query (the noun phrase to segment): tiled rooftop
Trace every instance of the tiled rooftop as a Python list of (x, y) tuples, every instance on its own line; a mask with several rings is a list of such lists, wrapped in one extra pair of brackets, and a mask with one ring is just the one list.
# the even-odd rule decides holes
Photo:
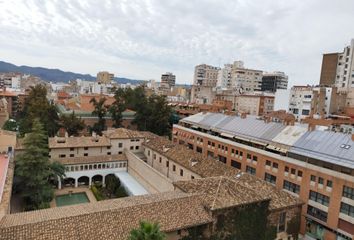
[(205, 199), (211, 209), (218, 209), (231, 207), (255, 202), (264, 201), (270, 200), (270, 196), (266, 195), (262, 195), (258, 193), (255, 189), (251, 189), (240, 184), (238, 180), (232, 177), (226, 177), (221, 176), (217, 177), (212, 177), (208, 178), (196, 179), (189, 181), (179, 181), (174, 183), (174, 185), (182, 190), (182, 191), (190, 193), (201, 193), (205, 194)]
[(24, 213), (7, 215), (0, 222), (0, 239), (90, 239), (99, 239), (126, 240), (129, 234), (132, 229), (138, 227), (139, 221), (143, 219), (149, 221), (154, 222), (158, 221), (162, 231), (168, 232), (193, 226), (208, 223), (213, 221), (204, 207), (203, 196), (192, 194), (173, 192), (156, 194), (101, 201), (96, 203), (86, 204), (41, 210), (33, 211)]
[(145, 136), (141, 132), (128, 129), (124, 128), (116, 128), (114, 129), (109, 129), (103, 132), (103, 134), (107, 137), (111, 139), (122, 139), (139, 138), (144, 138)]
[[(175, 144), (169, 140), (162, 137), (158, 137), (147, 141), (142, 144), (158, 152), (162, 155), (174, 161), (184, 167), (194, 172), (202, 177), (221, 176), (231, 176), (235, 175), (239, 172), (236, 168), (231, 168), (220, 162), (210, 159), (205, 158), (200, 154), (181, 145)], [(192, 161), (194, 162), (192, 165)]]
[(93, 147), (110, 146), (110, 142), (108, 138), (104, 136), (91, 137), (87, 137), (84, 136), (80, 137), (57, 137), (49, 138), (48, 142), (49, 144), (49, 149), (58, 148), (81, 147)]
[[(217, 160), (210, 159), (203, 157), (203, 155), (192, 150), (184, 146), (173, 143), (167, 139), (159, 137), (161, 138), (152, 139), (142, 144), (153, 150), (158, 152), (162, 155), (188, 169), (202, 177), (210, 177), (227, 176), (233, 178), (238, 178), (238, 183), (246, 188), (255, 190), (263, 196), (271, 197), (270, 209), (276, 209), (301, 204), (301, 201), (297, 198), (281, 190), (277, 190), (276, 187), (265, 181), (257, 178), (257, 177), (246, 173), (240, 174), (240, 171)], [(197, 160), (197, 163), (192, 165), (190, 159)], [(163, 151), (164, 147), (166, 151)]]

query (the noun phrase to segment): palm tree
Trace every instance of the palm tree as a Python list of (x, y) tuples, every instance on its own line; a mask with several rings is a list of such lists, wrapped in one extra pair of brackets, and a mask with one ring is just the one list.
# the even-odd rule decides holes
[(129, 240), (165, 240), (166, 238), (165, 234), (164, 233), (160, 231), (160, 227), (158, 223), (152, 223), (145, 221), (141, 221), (138, 229), (133, 229), (130, 234)]

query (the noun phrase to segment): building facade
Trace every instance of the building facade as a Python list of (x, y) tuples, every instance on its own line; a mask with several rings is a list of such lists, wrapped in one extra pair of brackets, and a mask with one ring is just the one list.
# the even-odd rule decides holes
[(110, 73), (106, 71), (102, 71), (97, 73), (97, 77), (96, 81), (101, 84), (111, 84), (113, 82), (114, 78), (114, 74)]
[(272, 72), (268, 73), (263, 73), (262, 80), (261, 91), (275, 92), (279, 89), (287, 89), (288, 83), (288, 76), (283, 72)]
[(195, 66), (194, 77), (193, 85), (201, 86), (206, 87), (216, 87), (218, 79), (218, 72), (220, 69), (220, 68), (205, 64), (202, 64)]
[(297, 196), (306, 203), (302, 209), (301, 233), (311, 239), (352, 239), (354, 235), (354, 149), (354, 136), (343, 133), (317, 130), (309, 132), (306, 126), (292, 125), (286, 125), (284, 120), (277, 118), (265, 120), (259, 120), (250, 116), (243, 118), (236, 116), (229, 116), (221, 114), (201, 113), (183, 119), (173, 127), (173, 142), (185, 145), (209, 158), (216, 159), (228, 165), (254, 175), (271, 183), (278, 188)]

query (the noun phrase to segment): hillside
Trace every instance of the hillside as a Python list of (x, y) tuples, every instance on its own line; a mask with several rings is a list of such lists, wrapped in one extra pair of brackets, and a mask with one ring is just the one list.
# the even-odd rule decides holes
[[(83, 74), (71, 72), (66, 72), (59, 69), (51, 69), (40, 67), (19, 66), (9, 63), (0, 60), (0, 72), (18, 72), (26, 74), (30, 74), (36, 76), (37, 76), (46, 81), (57, 82), (67, 82), (74, 79), (83, 79), (87, 80), (92, 81), (96, 80), (96, 77), (88, 74)], [(119, 83), (126, 83), (137, 84), (143, 81), (139, 80), (124, 78), (115, 77), (115, 81)]]

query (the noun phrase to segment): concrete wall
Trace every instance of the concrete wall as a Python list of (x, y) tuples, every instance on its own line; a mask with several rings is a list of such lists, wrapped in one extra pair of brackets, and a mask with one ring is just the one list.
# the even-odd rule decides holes
[(128, 161), (128, 173), (132, 176), (146, 189), (151, 193), (165, 192), (174, 190), (172, 183), (173, 182), (143, 161), (136, 155), (129, 151), (125, 151)]

